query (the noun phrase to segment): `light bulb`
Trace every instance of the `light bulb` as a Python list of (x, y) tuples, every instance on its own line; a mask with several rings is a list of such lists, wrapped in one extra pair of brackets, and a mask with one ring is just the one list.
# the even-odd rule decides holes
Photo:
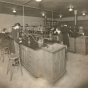
[(42, 12), (42, 16), (45, 16), (44, 12), (43, 14)]
[(40, 2), (42, 0), (37, 0), (35, 1)]
[(45, 16), (45, 12), (40, 13), (43, 15), (41, 16)]
[(82, 14), (84, 17), (86, 15), (84, 11)]
[(65, 27), (68, 27), (66, 26), (68, 25), (64, 24)]
[(71, 7), (70, 6), (69, 11), (73, 11), (73, 8)]
[(62, 18), (62, 15), (60, 13), (59, 17)]
[(16, 13), (16, 10), (14, 8), (13, 13)]

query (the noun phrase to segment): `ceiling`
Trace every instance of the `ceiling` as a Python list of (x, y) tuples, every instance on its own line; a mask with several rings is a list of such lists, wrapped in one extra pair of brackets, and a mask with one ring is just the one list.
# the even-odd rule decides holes
[[(77, 13), (79, 17), (80, 16), (81, 16), (83, 11), (87, 12), (85, 13), (88, 14), (88, 0), (42, 0), (41, 2), (37, 2), (34, 0), (0, 0), (0, 13), (9, 14), (19, 15), (23, 15), (23, 4), (24, 6), (24, 15), (29, 16), (31, 16), (42, 17), (41, 13), (44, 12), (45, 12), (45, 13), (47, 17), (51, 17), (53, 16), (54, 18), (58, 18), (60, 13), (61, 15), (62, 13), (63, 17), (70, 17), (74, 16), (74, 11), (70, 12), (68, 10), (70, 6), (73, 6), (74, 10), (76, 10), (79, 12)], [(15, 8), (17, 11), (15, 14), (11, 11)], [(53, 11), (53, 15), (52, 13)]]

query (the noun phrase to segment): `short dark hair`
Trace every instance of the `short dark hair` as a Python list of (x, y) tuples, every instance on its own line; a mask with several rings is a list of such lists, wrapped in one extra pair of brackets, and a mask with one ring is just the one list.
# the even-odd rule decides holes
[(3, 31), (6, 31), (8, 29), (4, 28), (3, 27)]
[(15, 23), (14, 26), (18, 26), (16, 25), (21, 26), (20, 23)]

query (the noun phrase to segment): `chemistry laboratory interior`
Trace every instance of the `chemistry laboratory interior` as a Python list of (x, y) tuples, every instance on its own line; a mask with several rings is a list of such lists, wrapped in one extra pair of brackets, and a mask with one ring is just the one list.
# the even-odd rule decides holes
[(88, 88), (88, 0), (0, 0), (0, 88)]

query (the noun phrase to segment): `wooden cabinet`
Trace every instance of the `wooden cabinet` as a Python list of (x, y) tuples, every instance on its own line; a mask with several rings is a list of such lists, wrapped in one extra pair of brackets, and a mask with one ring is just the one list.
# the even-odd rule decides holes
[(76, 52), (76, 38), (69, 37), (69, 47), (70, 51), (75, 52)]
[[(35, 60), (34, 56), (33, 52), (34, 53), (29, 47), (27, 50), (27, 67), (30, 72), (35, 76), (36, 76), (37, 67), (37, 62), (38, 61), (35, 61)], [(35, 64), (34, 62), (36, 62)]]
[(79, 36), (81, 37), (77, 37), (76, 40), (76, 52), (82, 54), (88, 54), (88, 36)]
[(21, 45), (21, 59), (22, 65), (23, 63), (26, 67), (27, 65), (27, 57), (26, 59), (27, 55), (26, 47)]
[(65, 50), (65, 46), (63, 45), (56, 44), (51, 46), (50, 46), (47, 48), (48, 47), (44, 48), (43, 49), (43, 66), (42, 73), (44, 77), (48, 80), (53, 83), (59, 78), (66, 72), (66, 63), (65, 54), (66, 56)]
[(39, 69), (39, 63), (38, 65), (39, 61), (38, 63), (40, 57), (38, 55), (40, 54), (37, 54), (41, 51), (39, 50), (34, 50), (30, 48), (23, 45), (21, 45), (21, 61), (23, 65), (24, 66), (25, 66), (28, 71), (33, 75), (36, 77), (39, 77), (40, 76)]
[(48, 80), (52, 83), (53, 83), (59, 78), (66, 72), (66, 56), (65, 49), (66, 49), (64, 45), (56, 44), (52, 44), (54, 45), (48, 45), (48, 49), (47, 47), (44, 47), (41, 49), (34, 50), (30, 48), (23, 45), (21, 45), (21, 61), (23, 65), (34, 77), (38, 77), (42, 76)]

